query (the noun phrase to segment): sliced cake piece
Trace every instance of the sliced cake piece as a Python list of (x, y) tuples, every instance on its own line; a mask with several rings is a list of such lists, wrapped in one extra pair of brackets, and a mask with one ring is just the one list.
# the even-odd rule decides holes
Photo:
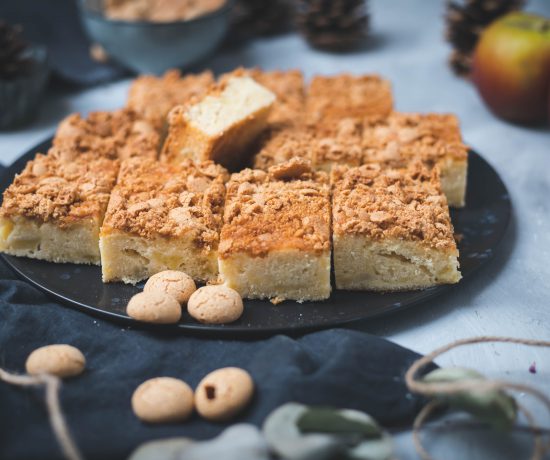
[(184, 76), (177, 70), (170, 70), (160, 77), (149, 75), (141, 76), (134, 80), (130, 87), (126, 106), (138, 113), (143, 118), (151, 123), (163, 133), (167, 127), (167, 115), (173, 107), (186, 103), (192, 98), (204, 95), (209, 87), (215, 82), (212, 72), (208, 71), (197, 74), (188, 74)]
[(118, 168), (118, 161), (84, 154), (69, 162), (61, 161), (55, 157), (38, 154), (15, 179), (5, 192), (0, 213), (0, 251), (11, 255), (28, 257), (56, 262), (99, 264), (100, 260), (99, 247), (99, 230), (108, 203), (110, 191), (114, 185)]
[(163, 148), (162, 159), (167, 162), (176, 162), (189, 158), (199, 161), (212, 160), (229, 168), (236, 168), (248, 158), (248, 148), (265, 128), (270, 110), (275, 100), (275, 95), (249, 77), (236, 75), (225, 79), (209, 91), (205, 97), (194, 103), (174, 108), (169, 115), (169, 133)]
[(298, 158), (270, 168), (269, 172), (247, 169), (233, 175), (227, 186), (227, 197), (219, 249), (219, 265), (221, 278), (226, 285), (236, 290), (245, 298), (268, 298), (275, 302), (290, 299), (299, 301), (327, 299), (330, 294), (330, 204), (328, 180), (326, 173), (313, 173), (307, 161)]
[(335, 166), (331, 171), (334, 262), (336, 287), (340, 289), (357, 290), (392, 291), (427, 288), (438, 284), (455, 283), (460, 280), (458, 254), (446, 199), (440, 188), (438, 167), (428, 170), (421, 162), (415, 162), (406, 169), (381, 168), (377, 163), (353, 168), (342, 166)]
[(376, 75), (355, 76), (348, 74), (343, 74), (332, 76), (317, 76), (312, 79), (308, 90), (306, 104), (306, 120), (309, 126), (331, 125), (336, 121), (346, 118), (361, 118), (368, 117), (383, 118), (390, 114), (393, 106), (393, 101), (390, 83)]
[(195, 164), (189, 160), (173, 165), (148, 160), (132, 159), (122, 163), (116, 186), (112, 192), (100, 237), (103, 282), (119, 281), (134, 284), (158, 272), (169, 269), (184, 271), (198, 281), (214, 280), (218, 275), (217, 252), (224, 202), (226, 172), (222, 167), (211, 162)]
[(441, 186), (451, 206), (460, 207), (464, 206), (466, 189), (468, 156), (467, 147), (462, 140), (459, 123), (456, 116), (448, 114), (410, 114), (397, 112), (391, 114), (387, 119), (366, 121), (363, 130), (363, 140), (364, 162), (378, 161), (391, 165), (395, 165), (409, 162), (415, 159), (420, 159), (429, 165), (439, 165), (441, 172)]
[(86, 118), (77, 113), (69, 115), (59, 125), (53, 140), (54, 152), (61, 158), (70, 161), (75, 157), (84, 153), (92, 153), (96, 156), (122, 160), (134, 157), (156, 159), (160, 146), (160, 137), (158, 132), (151, 123), (142, 119), (134, 111), (127, 109), (123, 109), (110, 112), (92, 112)]

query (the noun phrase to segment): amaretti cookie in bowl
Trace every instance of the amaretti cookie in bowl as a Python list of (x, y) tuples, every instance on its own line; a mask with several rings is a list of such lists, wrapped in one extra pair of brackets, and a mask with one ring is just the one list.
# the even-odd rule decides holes
[(327, 174), (313, 172), (308, 162), (301, 159), (294, 159), (265, 171), (247, 169), (233, 175), (227, 185), (227, 197), (219, 249), (219, 264), (221, 280), (246, 298), (268, 298), (275, 302), (291, 299), (301, 302), (307, 300), (320, 300), (328, 298), (331, 291), (330, 278), (331, 256), (330, 229), (330, 198)]
[(343, 166), (334, 167), (331, 173), (334, 258), (335, 285), (338, 289), (388, 291), (420, 289), (442, 284), (458, 282), (461, 277), (458, 267), (458, 254), (446, 199), (440, 188), (438, 168), (429, 169), (420, 162), (415, 162), (404, 168), (398, 169), (384, 168), (377, 164), (370, 164), (352, 168)]
[(224, 202), (226, 173), (224, 168), (211, 162), (194, 163), (190, 160), (173, 165), (148, 160), (132, 159), (122, 163), (116, 187), (112, 191), (100, 238), (102, 273), (104, 282), (119, 281), (134, 284), (156, 273), (169, 269), (184, 271), (195, 280), (204, 282), (215, 279), (218, 275), (217, 254)]

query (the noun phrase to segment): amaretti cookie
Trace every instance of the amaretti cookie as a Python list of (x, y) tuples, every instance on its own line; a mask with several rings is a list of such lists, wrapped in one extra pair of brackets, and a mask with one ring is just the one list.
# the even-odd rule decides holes
[(307, 161), (297, 158), (273, 167), (266, 171), (247, 169), (233, 175), (227, 185), (227, 197), (219, 249), (219, 267), (222, 281), (246, 298), (268, 298), (275, 302), (290, 299), (299, 301), (327, 299), (331, 293), (330, 276), (331, 254), (330, 231), (330, 203), (328, 179), (326, 173), (313, 173)]
[(341, 74), (332, 76), (315, 76), (309, 86), (306, 101), (306, 120), (308, 124), (313, 126), (328, 125), (345, 118), (361, 118), (368, 117), (383, 118), (391, 113), (393, 106), (393, 100), (390, 82), (376, 75), (368, 75), (356, 76), (349, 74)]
[(169, 70), (162, 76), (144, 75), (135, 79), (130, 86), (126, 106), (139, 114), (143, 118), (151, 123), (163, 133), (167, 128), (167, 116), (170, 110), (176, 106), (187, 103), (190, 99), (204, 95), (209, 87), (215, 82), (212, 72), (206, 71), (196, 74), (187, 74), (183, 77), (179, 70)]
[(102, 272), (104, 282), (119, 281), (134, 284), (156, 273), (166, 270), (182, 270), (197, 281), (207, 281), (217, 278), (217, 251), (224, 203), (226, 172), (222, 167), (211, 162), (194, 163), (189, 160), (173, 165), (147, 160), (132, 159), (122, 163), (116, 186), (113, 190), (101, 232), (100, 241)]
[(449, 114), (426, 114), (402, 113), (394, 112), (387, 119), (366, 121), (363, 128), (363, 163), (375, 161), (391, 165), (397, 165), (409, 163), (417, 159), (424, 161), (428, 165), (439, 165), (441, 172), (441, 185), (450, 206), (460, 207), (464, 206), (467, 180), (468, 150), (462, 140), (459, 123), (456, 116)]
[(446, 199), (440, 188), (438, 168), (428, 169), (419, 161), (403, 169), (382, 168), (378, 163), (357, 167), (336, 166), (331, 171), (334, 262), (336, 287), (340, 289), (357, 290), (392, 291), (427, 288), (438, 284), (455, 283), (461, 279), (458, 261), (458, 252), (454, 238)]
[(53, 148), (50, 153), (66, 161), (70, 161), (79, 155), (86, 153), (111, 159), (117, 159), (122, 160), (134, 157), (152, 159), (157, 158), (160, 145), (160, 137), (158, 132), (151, 123), (143, 119), (134, 111), (127, 109), (121, 109), (111, 112), (102, 111), (92, 112), (85, 117), (77, 113), (71, 114), (60, 123), (53, 139)]
[(79, 155), (70, 162), (63, 161), (53, 156), (38, 154), (15, 179), (4, 193), (3, 202), (0, 211), (0, 251), (10, 255), (23, 256), (55, 262), (64, 262), (90, 264), (100, 264), (99, 243), (99, 231), (109, 199), (109, 194), (115, 183), (118, 166), (118, 161), (87, 154)]
[(239, 167), (249, 157), (248, 149), (267, 125), (268, 116), (276, 95), (249, 77), (237, 75), (226, 78), (213, 88), (201, 99), (196, 102), (174, 108), (169, 115), (169, 132), (163, 148), (162, 157), (163, 161), (175, 163), (187, 158), (199, 161), (211, 160), (231, 169)]

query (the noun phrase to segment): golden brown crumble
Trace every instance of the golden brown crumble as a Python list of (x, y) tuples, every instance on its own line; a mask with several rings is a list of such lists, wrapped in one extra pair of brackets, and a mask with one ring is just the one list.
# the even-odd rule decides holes
[(376, 75), (354, 76), (346, 73), (334, 76), (315, 76), (310, 84), (306, 100), (306, 119), (308, 124), (316, 126), (330, 124), (343, 118), (386, 117), (392, 111), (393, 101), (390, 83)]
[(287, 165), (278, 166), (268, 172), (258, 170), (246, 169), (233, 175), (227, 185), (227, 197), (219, 249), (220, 256), (225, 259), (235, 253), (244, 252), (254, 256), (264, 257), (272, 250), (288, 248), (319, 253), (330, 249), (330, 202), (327, 174), (312, 172), (302, 160), (297, 159)]
[(420, 159), (430, 164), (434, 164), (444, 158), (451, 158), (457, 161), (465, 161), (467, 157), (467, 148), (462, 142), (458, 120), (454, 115), (444, 114), (408, 114), (394, 112), (387, 119), (366, 121), (363, 130), (363, 162), (368, 163), (373, 161), (396, 165), (415, 159)]
[(313, 135), (302, 127), (298, 127), (282, 123), (277, 124), (273, 123), (269, 127), (261, 136), (259, 142), (259, 149), (254, 158), (254, 167), (260, 169), (266, 170), (271, 166), (284, 162), (296, 157), (311, 159), (311, 147), (313, 140)]
[(453, 229), (450, 219), (446, 198), (441, 191), (439, 179), (439, 171), (437, 167), (429, 170), (420, 162), (414, 162), (406, 169), (385, 169), (376, 164), (367, 165), (351, 168), (343, 166), (337, 166), (332, 170), (331, 179), (333, 191), (332, 211), (333, 215), (333, 235), (355, 234), (367, 236), (374, 239), (398, 239), (410, 241), (418, 241), (432, 248), (441, 249), (454, 248)]
[(127, 103), (127, 107), (137, 112), (145, 119), (151, 122), (157, 129), (164, 129), (167, 115), (173, 107), (186, 103), (192, 98), (202, 96), (214, 82), (213, 72), (207, 71), (197, 74), (187, 74), (183, 78), (179, 70), (169, 70), (161, 78), (150, 75), (141, 76), (134, 80), (130, 88)]
[(85, 154), (68, 163), (61, 161), (55, 157), (38, 154), (34, 160), (28, 162), (24, 170), (16, 176), (13, 182), (4, 193), (1, 212), (3, 216), (10, 217), (22, 216), (44, 222), (53, 222), (60, 227), (66, 227), (86, 219), (96, 219), (100, 221), (107, 206), (110, 192), (115, 183), (119, 163), (115, 161), (100, 157), (90, 156)]
[(63, 120), (59, 125), (53, 141), (52, 155), (56, 155), (60, 160), (71, 161), (78, 156), (84, 153), (90, 153), (106, 158), (123, 160), (129, 158), (136, 157), (156, 159), (160, 144), (160, 136), (156, 129), (148, 122), (140, 118), (134, 111), (127, 109), (123, 109), (111, 112), (92, 112), (85, 119), (78, 113), (70, 115)]
[(196, 164), (188, 160), (183, 161), (177, 165), (166, 164), (155, 161), (132, 159), (122, 163), (116, 187), (113, 190), (102, 229), (103, 234), (115, 230), (149, 238), (159, 236), (175, 238), (191, 234), (196, 245), (207, 248), (215, 248), (218, 242), (219, 230), (221, 226), (225, 191), (224, 183), (228, 176), (224, 168), (209, 161)]

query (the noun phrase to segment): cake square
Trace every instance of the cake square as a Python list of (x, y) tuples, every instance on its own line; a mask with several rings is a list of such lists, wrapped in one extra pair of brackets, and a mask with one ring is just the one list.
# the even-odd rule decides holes
[(131, 159), (122, 163), (116, 186), (112, 192), (100, 235), (102, 274), (104, 282), (119, 281), (134, 284), (156, 273), (167, 269), (184, 271), (196, 280), (204, 282), (216, 279), (218, 273), (217, 253), (224, 203), (226, 172), (222, 167), (211, 162), (193, 163), (190, 159), (174, 165), (149, 160)]
[(213, 88), (201, 99), (196, 102), (174, 108), (169, 115), (169, 133), (163, 148), (162, 159), (167, 162), (176, 162), (189, 158), (199, 161), (211, 160), (230, 169), (236, 169), (245, 162), (249, 155), (248, 149), (266, 126), (270, 110), (275, 100), (275, 94), (257, 83), (251, 77), (236, 75), (226, 78)]
[(99, 246), (99, 230), (107, 205), (110, 192), (115, 183), (119, 161), (83, 154), (69, 162), (61, 161), (53, 156), (38, 154), (14, 180), (4, 193), (2, 206), (0, 210), (0, 251), (10, 255), (21, 256), (63, 263), (100, 264)]
[(123, 160), (129, 158), (136, 157), (153, 159), (157, 158), (160, 145), (160, 137), (158, 131), (147, 121), (139, 117), (136, 112), (128, 109), (122, 109), (111, 112), (99, 111), (90, 113), (86, 118), (77, 113), (72, 114), (65, 118), (59, 125), (53, 140), (53, 148), (52, 153), (70, 162), (75, 157), (85, 153), (112, 159)]
[(171, 109), (178, 105), (184, 104), (193, 98), (202, 96), (214, 82), (213, 72), (207, 71), (196, 74), (189, 74), (182, 76), (179, 70), (169, 70), (162, 76), (144, 75), (135, 79), (130, 86), (126, 107), (140, 114), (143, 118), (151, 123), (162, 133), (167, 129), (167, 116)]
[(308, 300), (321, 300), (329, 297), (331, 290), (330, 277), (331, 255), (330, 228), (330, 198), (327, 174), (313, 172), (308, 162), (302, 159), (296, 158), (291, 161), (274, 166), (267, 171), (247, 169), (233, 175), (227, 185), (226, 203), (218, 253), (221, 279), (226, 285), (236, 290), (245, 298), (269, 298), (275, 303), (288, 299), (300, 302)]
[(358, 167), (335, 166), (331, 171), (332, 197), (332, 223), (336, 288), (352, 290), (395, 291), (427, 288), (439, 284), (457, 283), (461, 277), (459, 270), (458, 255), (446, 199), (440, 188), (438, 167), (429, 169), (420, 162), (414, 162), (406, 168), (400, 169), (384, 168), (375, 163)]
[(450, 205), (456, 207), (464, 207), (467, 180), (468, 150), (462, 140), (459, 123), (456, 116), (449, 114), (411, 114), (394, 112), (385, 120), (367, 120), (363, 129), (363, 139), (364, 163), (375, 161), (391, 165), (396, 165), (420, 159), (428, 165), (439, 165), (441, 173), (441, 185)]
[(268, 121), (273, 124), (281, 124), (298, 125), (303, 123), (303, 115), (305, 111), (305, 84), (302, 72), (298, 70), (276, 71), (266, 71), (258, 69), (249, 69), (248, 73), (253, 79), (274, 93), (277, 98), (273, 106), (269, 116)]
[(308, 125), (313, 126), (325, 125), (329, 126), (335, 122), (344, 118), (363, 118), (368, 117), (383, 118), (390, 114), (393, 107), (393, 100), (390, 83), (376, 75), (368, 75), (356, 76), (348, 74), (341, 74), (334, 76), (315, 76), (312, 80), (309, 87), (306, 100), (306, 120)]

